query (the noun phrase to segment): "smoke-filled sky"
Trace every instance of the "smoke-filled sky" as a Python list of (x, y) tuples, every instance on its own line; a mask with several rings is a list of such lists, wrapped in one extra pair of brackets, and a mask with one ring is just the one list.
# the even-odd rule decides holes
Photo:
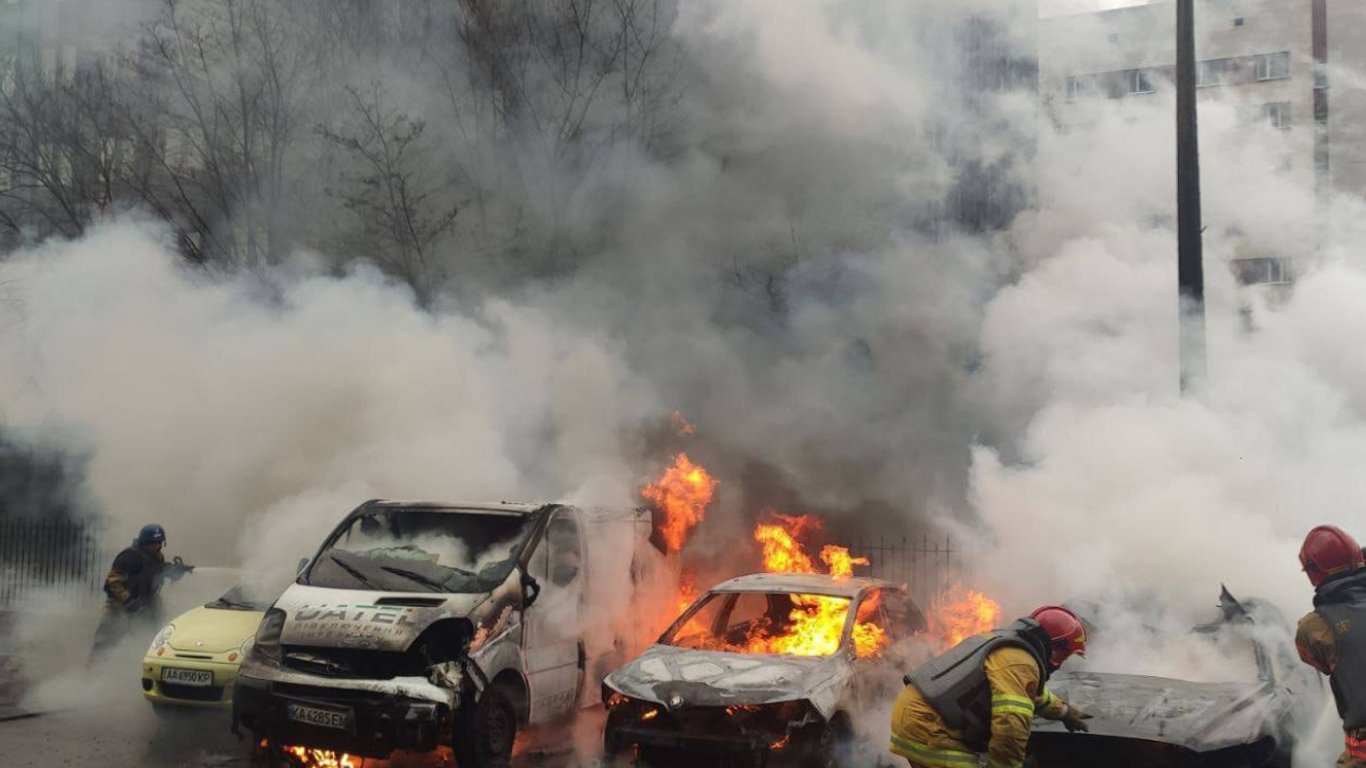
[[(755, 513), (772, 485), (803, 506), (879, 530), (916, 530), (928, 520), (970, 534), (982, 547), (977, 572), (1012, 610), (1118, 588), (1154, 594), (1193, 613), (1214, 603), (1220, 582), (1295, 610), (1309, 595), (1294, 556), (1300, 536), (1319, 521), (1361, 530), (1366, 409), (1360, 200), (1342, 195), (1324, 215), (1317, 243), (1312, 191), (1279, 171), (1280, 136), (1247, 129), (1235, 96), (1209, 101), (1204, 116), (1211, 378), (1188, 400), (1177, 396), (1171, 101), (1164, 96), (1104, 113), (1088, 130), (1058, 136), (1028, 93), (975, 93), (962, 99), (953, 30), (973, 9), (1002, 14), (1004, 39), (1032, 39), (1034, 13), (1012, 14), (1004, 3), (695, 0), (679, 3), (664, 28), (683, 86), (669, 110), (668, 151), (627, 140), (600, 149), (589, 164), (570, 167), (526, 162), (524, 197), (490, 203), (496, 216), (517, 208), (535, 233), (551, 219), (577, 246), (573, 266), (524, 279), (502, 261), (469, 269), (459, 243), (448, 254), (453, 275), (421, 306), (408, 285), (361, 259), (343, 265), (319, 248), (300, 248), (277, 266), (206, 271), (179, 263), (169, 230), (140, 211), (110, 215), (83, 237), (22, 248), (0, 266), (0, 422), (10, 436), (85, 456), (87, 496), (120, 541), (149, 519), (169, 527), (170, 550), (196, 560), (286, 574), (341, 514), (370, 496), (634, 503), (640, 482), (663, 459), (646, 436), (677, 408), (699, 427), (699, 451), (719, 457), (720, 516)], [(934, 233), (923, 223), (951, 197), (965, 152), (1022, 158), (1000, 182), (1035, 190), (1035, 204), (999, 233)], [(1236, 287), (1222, 263), (1249, 241), (1296, 258), (1304, 273), (1281, 302)], [(392, 76), (389, 94), (436, 113), (423, 78)]]
[(1154, 0), (1039, 0), (1039, 12), (1041, 17), (1048, 17), (1061, 15), (1102, 11), (1147, 4)]

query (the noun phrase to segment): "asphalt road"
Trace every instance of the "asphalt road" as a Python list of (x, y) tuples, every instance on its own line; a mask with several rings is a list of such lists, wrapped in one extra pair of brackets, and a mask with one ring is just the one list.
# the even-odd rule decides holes
[[(222, 713), (194, 713), (188, 716), (163, 719), (153, 714), (145, 702), (135, 701), (123, 706), (68, 710), (28, 718), (0, 721), (0, 764), (8, 768), (117, 768), (125, 766), (144, 768), (219, 768), (253, 765), (246, 742), (237, 742), (228, 731), (227, 717)], [(522, 744), (516, 768), (586, 768), (595, 764), (595, 760), (577, 760), (561, 737), (557, 744)], [(389, 761), (366, 761), (362, 768), (446, 768), (451, 764), (439, 758), (414, 757)]]
[(143, 706), (104, 707), (55, 712), (35, 717), (0, 722), (0, 765), (16, 768), (70, 768), (130, 766), (153, 768), (180, 766), (248, 766), (247, 747), (236, 742), (227, 730), (226, 718), (212, 715), (164, 721), (152, 714), (145, 702), (135, 702)]

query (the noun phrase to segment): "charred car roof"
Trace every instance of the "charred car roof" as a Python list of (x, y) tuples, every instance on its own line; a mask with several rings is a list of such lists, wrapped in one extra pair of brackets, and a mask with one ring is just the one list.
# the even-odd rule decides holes
[(781, 574), (759, 573), (733, 578), (711, 587), (710, 592), (771, 592), (805, 594), (852, 598), (869, 588), (901, 589), (890, 582), (867, 578), (857, 578), (837, 579), (831, 576), (816, 574)]
[(555, 504), (518, 503), (504, 502), (473, 502), (469, 503), (457, 502), (413, 501), (390, 500), (371, 500), (360, 507), (357, 512), (375, 508), (388, 509), (409, 509), (429, 511), (468, 512), (485, 512), (526, 515), (534, 513), (548, 506), (559, 506)]

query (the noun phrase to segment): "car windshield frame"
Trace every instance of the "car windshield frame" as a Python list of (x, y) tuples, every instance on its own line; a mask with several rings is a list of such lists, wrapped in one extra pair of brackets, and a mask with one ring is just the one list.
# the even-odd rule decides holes
[[(728, 647), (716, 649), (692, 648), (675, 643), (677, 634), (714, 599), (731, 601), (730, 610), (734, 611), (734, 603), (745, 595), (782, 595), (792, 598), (798, 597), (819, 598), (844, 601), (848, 602), (838, 645), (832, 653), (827, 655), (793, 656), (803, 658), (828, 658), (849, 650), (858, 608), (866, 597), (866, 590), (853, 596), (807, 592), (797, 589), (778, 589), (770, 588), (735, 590), (720, 589), (707, 591), (685, 610), (656, 640), (657, 644), (683, 650), (720, 652), (741, 655), (756, 655)], [(712, 627), (707, 630), (715, 637), (716, 628)], [(723, 605), (722, 612), (728, 608)]]
[(219, 610), (234, 610), (256, 612), (264, 612), (269, 606), (271, 601), (263, 599), (258, 600), (253, 596), (249, 595), (244, 585), (239, 583), (232, 587), (216, 599), (204, 604), (203, 608)]
[[(477, 594), (490, 591), (505, 580), (517, 568), (523, 565), (529, 542), (534, 540), (542, 508), (529, 511), (452, 506), (448, 507), (418, 505), (365, 505), (353, 512), (335, 528), (295, 582), (307, 586), (365, 591), (444, 594)], [(421, 533), (411, 531), (394, 535), (396, 543), (406, 537), (415, 540), (441, 528), (429, 524), (443, 517), (484, 518), (521, 523), (510, 526), (511, 536), (494, 538), (487, 545), (488, 549), (507, 543), (509, 557), (491, 562), (477, 571), (401, 556), (392, 557), (370, 554), (385, 549), (396, 551), (410, 549), (429, 554), (414, 544), (396, 544), (391, 547), (377, 546), (367, 550), (355, 550), (338, 547), (356, 531), (374, 535), (357, 527), (369, 523), (392, 531), (398, 519), (426, 517)], [(467, 546), (467, 540), (461, 536), (447, 533), (451, 541)]]

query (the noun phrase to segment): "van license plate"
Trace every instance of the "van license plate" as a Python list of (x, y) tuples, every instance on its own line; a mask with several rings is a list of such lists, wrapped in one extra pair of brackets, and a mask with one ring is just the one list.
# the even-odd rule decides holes
[(351, 730), (352, 713), (348, 710), (336, 710), (289, 702), (286, 707), (288, 719), (293, 721), (311, 725), (340, 730)]
[(190, 686), (203, 687), (211, 686), (213, 682), (213, 675), (212, 671), (186, 669), (170, 667), (163, 667), (162, 672), (162, 681)]

